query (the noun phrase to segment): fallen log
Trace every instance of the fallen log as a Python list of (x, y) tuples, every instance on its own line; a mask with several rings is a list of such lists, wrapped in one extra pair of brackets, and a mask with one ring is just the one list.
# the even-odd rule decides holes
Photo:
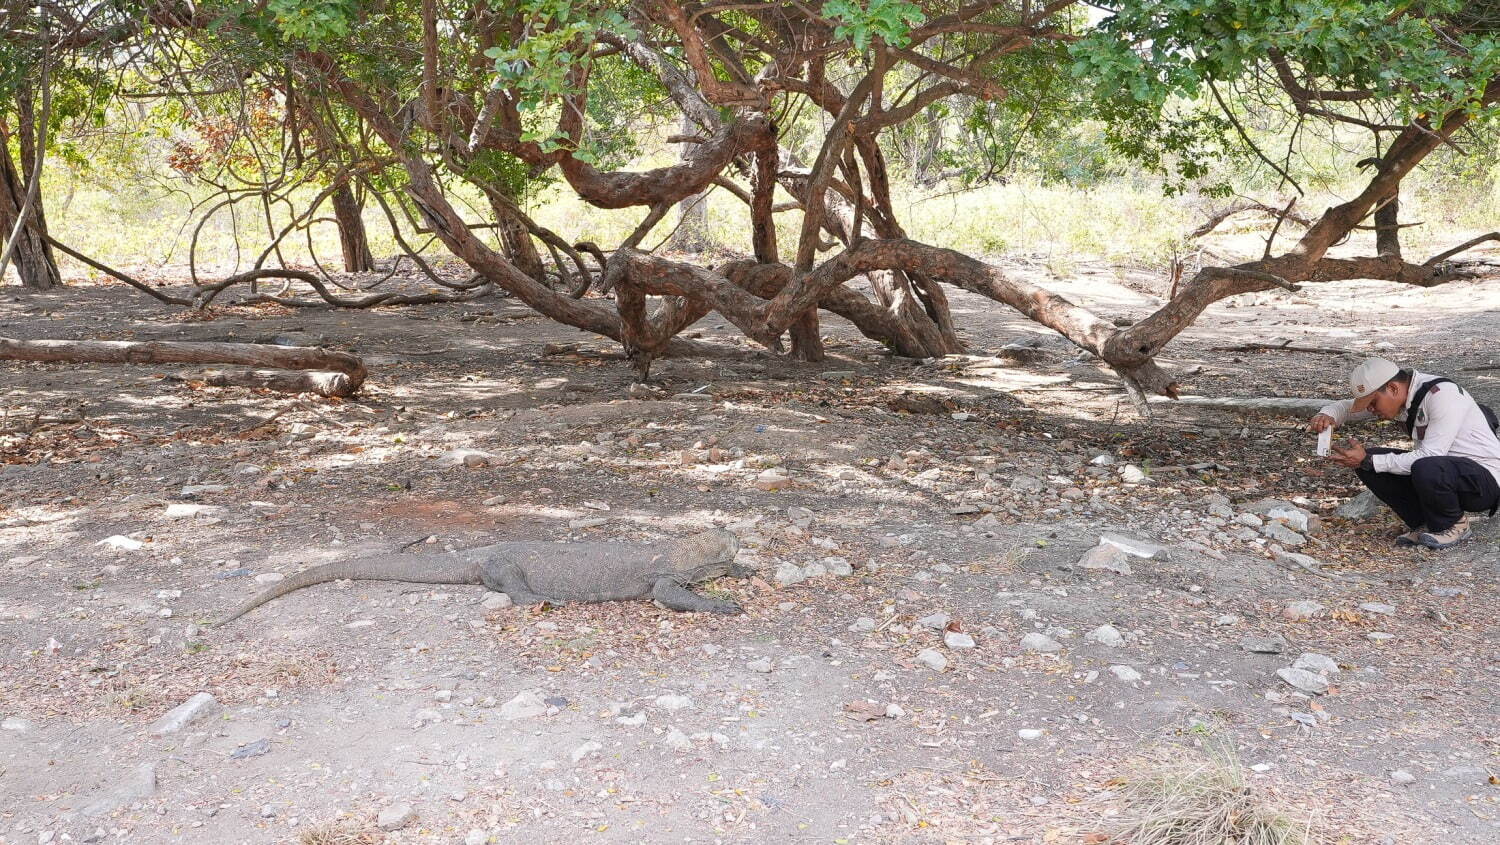
[(142, 364), (178, 363), (195, 364), (236, 364), (254, 367), (304, 371), (300, 373), (282, 373), (252, 370), (218, 374), (219, 383), (261, 387), (292, 393), (309, 392), (328, 397), (348, 397), (358, 391), (368, 374), (362, 359), (352, 354), (319, 348), (224, 342), (23, 340), (0, 337), (0, 360), (19, 360), (52, 363), (119, 363)]

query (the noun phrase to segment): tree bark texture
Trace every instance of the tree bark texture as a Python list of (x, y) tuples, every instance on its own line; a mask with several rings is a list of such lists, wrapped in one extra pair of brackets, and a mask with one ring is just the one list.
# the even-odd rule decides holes
[[(23, 287), (39, 292), (62, 286), (62, 279), (53, 254), (45, 240), (46, 222), (42, 199), (40, 192), (34, 197), (26, 223), (21, 229), (12, 253), (12, 263)], [(0, 240), (8, 237), (26, 204), (28, 177), (37, 165), (34, 144), (26, 143), (25, 134), (29, 127), (22, 125), (20, 143), (22, 162), (19, 170), (10, 152), (9, 136), (0, 124)]]
[[(272, 379), (263, 375), (255, 386), (298, 392), (311, 392), (330, 397), (349, 397), (359, 390), (368, 373), (362, 360), (352, 354), (312, 347), (287, 347), (275, 345), (209, 342), (21, 340), (0, 337), (0, 359), (56, 363), (89, 362), (143, 364), (176, 363), (201, 364), (223, 363), (291, 370), (316, 371)], [(244, 384), (250, 382), (242, 380), (228, 383)]]
[(346, 179), (336, 186), (330, 196), (338, 228), (345, 272), (353, 273), (374, 271), (374, 261), (362, 215), (362, 207)]

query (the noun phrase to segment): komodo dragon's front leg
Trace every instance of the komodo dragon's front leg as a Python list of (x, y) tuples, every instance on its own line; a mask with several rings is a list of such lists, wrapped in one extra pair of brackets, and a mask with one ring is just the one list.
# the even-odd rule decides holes
[(515, 563), (509, 563), (496, 567), (488, 572), (485, 584), (489, 589), (507, 594), (513, 603), (519, 606), (535, 605), (545, 602), (556, 602), (556, 600), (533, 593), (523, 574)]
[(713, 600), (700, 595), (685, 587), (670, 577), (663, 576), (657, 579), (653, 586), (651, 597), (670, 609), (685, 612), (707, 612), (725, 614), (736, 614), (744, 611), (738, 603)]

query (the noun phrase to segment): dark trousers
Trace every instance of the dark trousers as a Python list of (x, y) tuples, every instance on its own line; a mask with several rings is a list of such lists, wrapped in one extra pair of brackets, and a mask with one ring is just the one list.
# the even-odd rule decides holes
[[(1413, 464), (1410, 476), (1356, 469), (1356, 474), (1369, 490), (1391, 508), (1411, 530), (1425, 530), (1435, 533), (1447, 530), (1468, 512), (1494, 512), (1500, 501), (1500, 487), (1491, 473), (1472, 459), (1448, 456), (1420, 458)], [(1368, 454), (1400, 454), (1408, 450), (1369, 447)]]

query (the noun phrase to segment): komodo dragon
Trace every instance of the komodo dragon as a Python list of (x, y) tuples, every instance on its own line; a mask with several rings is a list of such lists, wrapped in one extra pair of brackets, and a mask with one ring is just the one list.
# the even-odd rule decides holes
[(338, 580), (387, 580), (435, 584), (474, 584), (507, 594), (517, 604), (592, 602), (653, 598), (672, 610), (735, 614), (743, 610), (737, 603), (707, 599), (687, 587), (729, 574), (746, 578), (751, 570), (733, 563), (739, 544), (734, 533), (712, 530), (660, 544), (504, 542), (451, 553), (433, 554), (391, 554), (320, 565), (295, 574), (247, 601), (216, 625), (227, 624), (259, 606), (301, 588)]

